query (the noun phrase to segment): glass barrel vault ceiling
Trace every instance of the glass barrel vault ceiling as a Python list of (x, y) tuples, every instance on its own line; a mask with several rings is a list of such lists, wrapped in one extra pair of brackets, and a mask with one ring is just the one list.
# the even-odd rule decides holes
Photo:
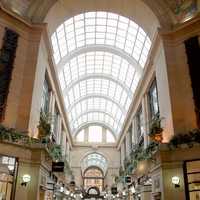
[(87, 155), (82, 161), (81, 165), (82, 171), (83, 172), (87, 169), (91, 167), (97, 166), (98, 167), (103, 171), (103, 172), (105, 176), (108, 166), (108, 164), (106, 158), (100, 154), (96, 153), (92, 153), (92, 154)]
[(132, 100), (146, 62), (151, 45), (151, 42), (144, 30), (135, 23), (127, 18), (112, 13), (102, 12), (90, 12), (78, 15), (69, 19), (59, 26), (53, 34), (51, 38), (52, 42), (54, 59), (57, 66), (60, 84), (63, 94), (66, 108), (72, 133), (75, 134), (82, 128), (90, 124), (98, 124), (110, 129), (117, 137), (121, 130)]

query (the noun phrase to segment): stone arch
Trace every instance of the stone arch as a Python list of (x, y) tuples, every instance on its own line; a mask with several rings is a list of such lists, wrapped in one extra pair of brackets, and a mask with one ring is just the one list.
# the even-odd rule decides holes
[[(173, 13), (166, 2), (166, 0), (161, 0), (157, 1), (153, 0), (139, 0), (141, 2), (152, 11), (159, 21), (161, 27), (168, 29), (170, 29), (175, 22), (176, 24), (175, 16), (174, 18)], [(33, 0), (26, 13), (26, 15), (30, 18), (32, 22), (43, 22), (48, 14), (55, 8), (57, 4), (65, 5), (65, 1), (66, 0), (43, 0), (41, 4), (41, 0)], [(137, 0), (131, 1), (133, 0), (118, 0), (110, 1), (109, 0), (111, 6), (117, 8), (117, 4), (122, 11), (125, 6), (126, 4), (131, 9), (132, 5), (136, 5), (138, 0)], [(95, 7), (98, 9), (103, 8), (103, 6), (108, 6), (105, 0), (97, 1), (98, 0), (94, 1), (87, 1), (88, 9), (94, 8)], [(77, 4), (80, 8), (81, 4), (78, 1), (80, 0), (69, 0), (71, 1), (66, 1), (70, 6), (68, 6), (70, 12), (72, 12), (73, 11), (71, 5), (76, 9), (78, 7), (73, 5)], [(84, 3), (82, 0), (82, 4), (86, 4), (84, 0)], [(83, 12), (85, 11), (87, 10), (83, 10)], [(110, 9), (106, 10), (109, 11)], [(119, 14), (121, 14), (120, 11)], [(78, 13), (77, 11), (76, 14)]]

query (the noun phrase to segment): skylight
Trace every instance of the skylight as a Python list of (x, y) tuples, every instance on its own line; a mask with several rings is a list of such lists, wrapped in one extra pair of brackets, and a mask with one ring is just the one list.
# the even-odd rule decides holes
[(52, 41), (55, 61), (57, 65), (61, 60), (64, 57), (70, 52), (74, 51), (79, 48), (90, 45), (106, 45), (121, 49), (122, 50), (131, 56), (143, 67), (145, 64), (151, 44), (151, 42), (144, 30), (140, 27), (134, 22), (122, 16), (116, 14), (105, 12), (90, 12), (78, 15), (69, 19), (59, 26), (56, 31), (52, 36)]
[(102, 127), (98, 126), (90, 126), (89, 128), (88, 137), (88, 141), (91, 142), (101, 142), (102, 140)]
[(80, 128), (87, 123), (98, 122), (105, 124), (117, 135), (120, 131), (127, 113), (134, 93), (141, 75), (128, 61), (112, 53), (99, 51), (92, 52), (84, 53), (70, 60), (63, 66), (63, 70), (59, 74), (60, 83), (63, 91), (66, 108), (67, 108), (69, 121), (73, 132)]
[(127, 18), (112, 13), (102, 12), (90, 12), (78, 15), (69, 19), (59, 26), (56, 31), (52, 36), (53, 53), (55, 62), (58, 68), (57, 70), (67, 112), (72, 133), (76, 133), (86, 126), (94, 124), (105, 126), (117, 136), (120, 132), (127, 114), (144, 67), (146, 62), (151, 45), (151, 42), (144, 30), (135, 23)]
[(105, 174), (107, 170), (108, 165), (107, 162), (106, 158), (100, 154), (96, 153), (92, 153), (92, 154), (87, 155), (82, 161), (81, 167), (82, 165), (82, 171), (85, 171), (87, 168), (97, 166), (95, 167), (99, 167), (104, 173)]

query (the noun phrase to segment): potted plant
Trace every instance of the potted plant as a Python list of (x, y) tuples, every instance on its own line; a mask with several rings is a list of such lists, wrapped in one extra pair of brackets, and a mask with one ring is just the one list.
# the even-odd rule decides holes
[(51, 118), (50, 114), (47, 114), (42, 111), (40, 113), (40, 119), (38, 127), (38, 137), (39, 139), (43, 139), (47, 137), (48, 136), (50, 136), (51, 132)]
[(49, 148), (48, 149), (49, 153), (53, 160), (54, 161), (61, 161), (62, 159), (62, 150), (60, 145), (55, 144), (51, 144)]
[(153, 119), (150, 125), (150, 130), (149, 137), (154, 141), (158, 142), (162, 142), (163, 136), (162, 138), (163, 127), (162, 129), (161, 125), (162, 117), (161, 119), (159, 115), (158, 115), (156, 115)]

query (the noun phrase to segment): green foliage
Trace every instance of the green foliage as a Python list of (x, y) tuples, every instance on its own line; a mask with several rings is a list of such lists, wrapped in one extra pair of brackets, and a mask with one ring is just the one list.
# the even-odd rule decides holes
[(40, 113), (40, 119), (38, 127), (39, 137), (40, 138), (44, 138), (50, 135), (51, 133), (51, 124), (52, 118), (50, 114), (47, 114), (42, 111)]
[(158, 143), (154, 142), (151, 142), (146, 149), (144, 149), (140, 146), (137, 146), (131, 153), (131, 163), (126, 170), (128, 171), (126, 172), (129, 172), (136, 168), (139, 161), (148, 160), (146, 159), (151, 159), (154, 153), (157, 151), (158, 147)]
[(49, 145), (48, 151), (50, 155), (53, 159), (55, 161), (61, 161), (62, 159), (62, 150), (60, 145), (54, 144), (50, 144), (52, 145)]
[(144, 160), (151, 159), (153, 159), (152, 158), (154, 154), (158, 149), (158, 143), (156, 142), (151, 142), (146, 149), (143, 149), (141, 146), (137, 145), (135, 147), (132, 151), (130, 155), (130, 159), (125, 158), (124, 162), (125, 170), (121, 167), (119, 171), (119, 177), (117, 179), (118, 182), (123, 182), (126, 175), (130, 175), (134, 169), (136, 169), (139, 162)]
[(194, 147), (192, 146), (196, 143), (199, 143), (200, 145), (200, 129), (195, 129), (189, 132), (190, 133), (182, 134), (178, 134), (173, 137), (170, 141), (168, 145), (169, 145), (169, 148), (177, 148), (181, 145), (184, 144), (188, 145), (189, 148)]
[(44, 143), (44, 139), (39, 139), (33, 138), (19, 132), (14, 129), (7, 128), (1, 125), (0, 126), (0, 141), (5, 142), (7, 142), (17, 144), (28, 147), (32, 147), (30, 146), (34, 144), (38, 144), (40, 145), (45, 147), (43, 148), (46, 148), (49, 153), (49, 154), (54, 161), (59, 160), (59, 162), (62, 158), (62, 155), (61, 146), (53, 143), (48, 139), (47, 140), (46, 138)]
[(122, 167), (120, 167), (119, 171), (119, 175), (122, 176), (124, 175), (124, 171)]
[(149, 135), (152, 136), (150, 135), (160, 134), (163, 130), (163, 128), (161, 126), (161, 121), (164, 119), (159, 117), (161, 116), (157, 115), (153, 118), (153, 119), (150, 124), (150, 131)]
[(114, 179), (114, 180), (116, 184), (119, 183), (119, 176), (115, 176)]
[(14, 143), (18, 143), (26, 145), (30, 145), (34, 143), (40, 143), (40, 141), (38, 139), (32, 138), (25, 134), (25, 133), (23, 134), (19, 132), (14, 129), (3, 127), (5, 126), (0, 125), (0, 139), (1, 141), (5, 141)]

